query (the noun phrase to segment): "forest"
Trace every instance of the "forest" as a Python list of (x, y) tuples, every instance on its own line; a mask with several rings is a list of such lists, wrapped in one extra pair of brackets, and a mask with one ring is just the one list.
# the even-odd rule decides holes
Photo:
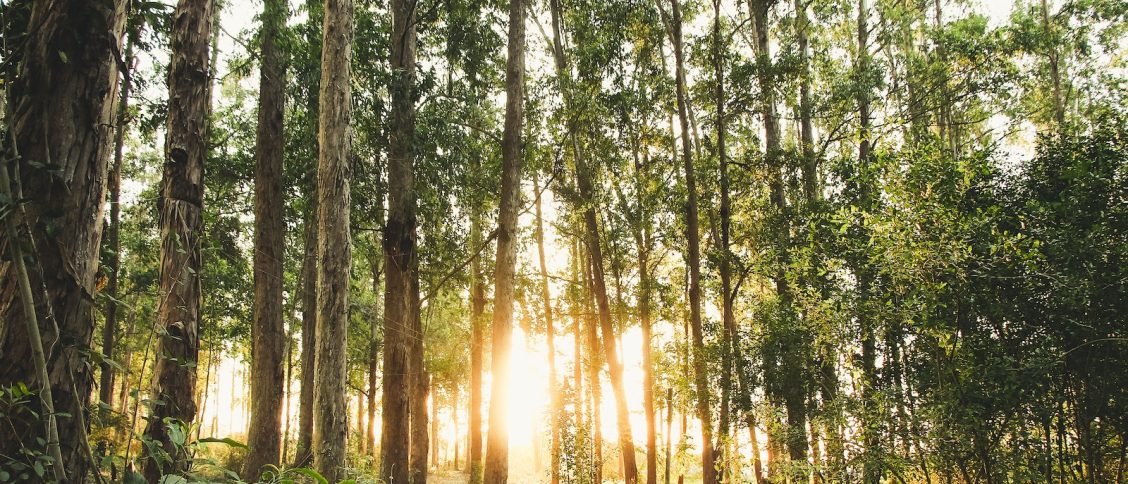
[(0, 482), (167, 484), (206, 482), (438, 484), (1128, 483), (1128, 0), (1, 0), (0, 8)]

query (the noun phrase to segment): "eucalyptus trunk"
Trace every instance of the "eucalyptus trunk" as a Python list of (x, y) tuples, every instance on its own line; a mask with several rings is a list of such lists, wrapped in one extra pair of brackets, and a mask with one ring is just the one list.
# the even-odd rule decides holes
[(524, 118), (525, 72), (525, 0), (510, 0), (509, 9), (508, 44), (506, 71), (506, 106), (502, 145), (502, 172), (497, 234), (493, 323), (491, 341), (493, 350), (491, 396), (484, 477), (485, 484), (505, 484), (508, 480), (509, 461), (508, 420), (510, 372), (509, 363), (516, 271), (516, 258), (518, 241), (517, 220), (521, 200), (520, 189), (523, 160), (522, 131)]
[(280, 464), (282, 407), (284, 392), (284, 368), (286, 332), (283, 317), (284, 208), (282, 178), (284, 137), (283, 122), (285, 75), (283, 52), (276, 40), (286, 19), (286, 6), (283, 0), (266, 0), (262, 18), (260, 83), (256, 139), (254, 199), (255, 221), (253, 262), (254, 270), (254, 319), (252, 327), (251, 394), (252, 401), (248, 438), (249, 448), (243, 471), (244, 479), (250, 481), (258, 479), (264, 466)]
[(346, 465), (347, 413), (347, 361), (346, 357), (349, 303), (349, 287), (351, 260), (350, 217), (351, 200), (350, 131), (351, 90), (350, 85), (350, 68), (353, 33), (353, 0), (326, 0), (324, 13), (319, 113), (318, 214), (318, 240), (316, 360), (314, 394), (314, 424), (313, 443), (314, 467), (331, 482), (341, 480)]
[[(20, 35), (20, 48), (12, 51), (3, 68), (7, 91), (4, 138), (1, 142), (3, 190), (8, 201), (26, 199), (5, 216), (5, 230), (0, 237), (0, 253), (6, 261), (0, 267), (0, 384), (6, 388), (22, 383), (37, 394), (25, 411), (6, 415), (6, 425), (0, 429), (0, 455), (19, 457), (24, 444), (57, 460), (49, 471), (57, 480), (83, 479), (88, 469), (86, 425), (83, 421), (93, 381), (92, 366), (84, 356), (93, 339), (92, 296), (95, 292), (108, 168), (113, 142), (112, 130), (118, 71), (113, 61), (119, 47), (125, 2), (41, 1), (17, 1), (5, 6), (5, 34)], [(26, 24), (18, 25), (6, 14), (18, 11), (27, 13)], [(22, 247), (33, 247), (32, 265), (25, 264)], [(49, 159), (57, 171), (33, 163)]]
[(392, 0), (392, 46), (390, 60), (393, 73), (390, 89), (392, 95), (388, 164), (388, 215), (383, 242), (386, 273), (385, 280), (382, 425), (381, 438), (381, 478), (390, 483), (410, 483), (410, 453), (412, 380), (409, 376), (412, 345), (410, 340), (419, 308), (415, 303), (418, 299), (417, 288), (417, 239), (415, 207), (413, 141), (415, 130), (415, 110), (412, 96), (415, 89), (416, 43), (413, 10), (414, 3), (407, 0)]
[(690, 305), (690, 325), (692, 333), (694, 383), (697, 391), (697, 412), (702, 428), (702, 476), (704, 484), (716, 484), (718, 480), (714, 450), (714, 441), (711, 403), (706, 362), (701, 311), (700, 264), (700, 232), (694, 154), (690, 139), (688, 92), (684, 54), (681, 7), (678, 0), (671, 0), (671, 13), (668, 19), (675, 57), (676, 92), (678, 116), (681, 128), (682, 146), (682, 157), (687, 195), (686, 204), (686, 222), (688, 278), (688, 297)]
[(209, 41), (212, 24), (212, 0), (180, 0), (172, 17), (170, 41), (172, 53), (169, 65), (169, 103), (163, 176), (161, 183), (159, 205), (161, 237), (159, 291), (161, 297), (157, 313), (157, 324), (161, 328), (157, 362), (153, 377), (154, 385), (153, 400), (161, 403), (152, 407), (145, 433), (146, 438), (158, 443), (169, 456), (167, 461), (148, 454), (144, 466), (144, 476), (151, 482), (160, 479), (161, 475), (186, 471), (190, 459), (183, 444), (172, 440), (169, 427), (175, 425), (189, 427), (195, 418), (196, 363), (198, 359), (199, 343), (198, 331), (201, 290), (199, 274), (201, 267), (202, 210), (209, 110)]

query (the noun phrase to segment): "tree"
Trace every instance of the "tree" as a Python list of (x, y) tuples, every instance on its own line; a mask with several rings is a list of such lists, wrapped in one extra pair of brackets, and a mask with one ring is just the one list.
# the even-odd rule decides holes
[(690, 325), (692, 332), (694, 382), (697, 390), (697, 411), (702, 427), (702, 443), (703, 483), (714, 484), (718, 481), (713, 444), (712, 413), (708, 381), (701, 310), (700, 265), (700, 234), (696, 178), (690, 134), (684, 52), (682, 33), (683, 22), (679, 0), (671, 0), (671, 9), (669, 14), (663, 8), (662, 13), (672, 40), (675, 59), (676, 92), (678, 117), (680, 123), (682, 143), (682, 157), (687, 196), (686, 211), (686, 262), (688, 266), (689, 280), (688, 295), (690, 307)]
[[(95, 293), (109, 157), (112, 144), (113, 111), (118, 72), (112, 56), (119, 51), (125, 10), (124, 2), (91, 3), (66, 1), (15, 2), (5, 6), (5, 134), (2, 145), (4, 180), (3, 193), (6, 230), (0, 239), (4, 254), (20, 257), (26, 244), (32, 264), (0, 264), (0, 314), (4, 323), (0, 332), (0, 386), (8, 389), (22, 383), (39, 394), (27, 413), (9, 416), (13, 425), (0, 431), (0, 454), (19, 457), (21, 443), (33, 443), (30, 448), (56, 459), (52, 471), (57, 478), (85, 476), (87, 466), (84, 416), (93, 378), (82, 349), (90, 346), (94, 329), (90, 295)], [(7, 47), (18, 35), (20, 48)], [(44, 355), (44, 348), (55, 348), (56, 353)], [(17, 208), (14, 201), (27, 197)]]
[(349, 285), (351, 261), (350, 216), (351, 201), (350, 130), (351, 91), (350, 64), (352, 58), (353, 22), (353, 4), (351, 0), (329, 0), (325, 3), (320, 98), (318, 189), (318, 235), (316, 360), (314, 398), (314, 467), (332, 483), (341, 479), (346, 462), (347, 413), (346, 388), (347, 377), (346, 342), (349, 314)]
[(386, 276), (385, 280), (382, 425), (381, 442), (381, 477), (388, 482), (410, 483), (411, 396), (413, 380), (409, 379), (412, 357), (412, 339), (419, 336), (412, 332), (418, 318), (418, 279), (416, 245), (417, 240), (415, 207), (413, 141), (415, 130), (414, 100), (416, 41), (413, 3), (403, 0), (394, 0), (391, 5), (392, 15), (392, 41), (390, 59), (393, 73), (390, 89), (392, 98), (387, 176), (388, 184), (388, 215), (383, 241)]
[[(144, 436), (158, 447), (146, 446), (145, 479), (156, 482), (164, 474), (181, 472), (187, 469), (189, 462), (182, 438), (173, 439), (174, 435), (184, 436), (196, 415), (196, 364), (199, 350), (201, 239), (203, 228), (202, 210), (209, 110), (209, 44), (213, 5), (211, 0), (180, 0), (173, 15), (171, 41), (172, 54), (169, 67), (169, 106), (165, 150), (165, 160), (159, 201), (161, 244), (159, 289), (161, 296), (157, 318), (161, 334), (154, 379), (154, 402)], [(181, 428), (174, 434), (173, 427)]]
[(252, 328), (251, 396), (252, 400), (251, 421), (248, 432), (249, 450), (242, 474), (245, 480), (252, 481), (258, 478), (264, 465), (278, 465), (280, 461), (282, 403), (284, 394), (284, 367), (286, 332), (283, 317), (283, 245), (284, 231), (282, 187), (284, 85), (285, 81), (284, 53), (277, 42), (286, 20), (288, 10), (284, 1), (272, 0), (264, 3), (263, 22), (260, 35), (262, 60), (260, 74), (255, 182), (254, 320)]
[(512, 325), (517, 247), (518, 243), (517, 216), (521, 201), (520, 193), (523, 159), (522, 132), (524, 121), (525, 71), (525, 0), (509, 0), (508, 44), (505, 79), (506, 87), (506, 104), (502, 146), (502, 177), (498, 218), (493, 319), (491, 344), (493, 349), (492, 366), (493, 374), (483, 483), (489, 484), (505, 484), (508, 480), (508, 443), (509, 356)]
[[(318, 196), (317, 163), (311, 163), (302, 176), (308, 190), (308, 204), (303, 213), (303, 255), (301, 265), (301, 322), (302, 345), (300, 357), (301, 386), (299, 400), (299, 427), (294, 465), (307, 466), (313, 462), (313, 417), (314, 387), (316, 368), (317, 288), (318, 208)], [(317, 0), (307, 0), (306, 5), (307, 14), (305, 47), (313, 61), (305, 65), (298, 64), (299, 77), (306, 86), (305, 100), (307, 137), (313, 138), (313, 153), (320, 153), (317, 136), (320, 113), (320, 99), (321, 37), (325, 11)]]

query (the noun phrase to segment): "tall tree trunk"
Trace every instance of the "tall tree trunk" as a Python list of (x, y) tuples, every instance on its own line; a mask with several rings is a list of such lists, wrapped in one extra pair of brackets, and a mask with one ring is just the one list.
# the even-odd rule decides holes
[[(602, 349), (609, 371), (609, 375), (617, 410), (617, 427), (624, 468), (625, 483), (634, 484), (639, 479), (633, 440), (630, 428), (629, 413), (623, 381), (623, 369), (615, 343), (616, 339), (608, 296), (599, 229), (595, 208), (589, 205), (583, 208), (583, 219), (585, 230), (584, 241), (590, 260), (592, 290), (596, 301), (599, 325), (603, 337)], [(595, 190), (592, 181), (595, 172), (589, 165), (573, 133), (572, 140), (576, 169), (577, 188), (581, 200), (589, 201), (594, 200)], [(559, 83), (567, 84), (567, 64), (563, 52), (559, 28), (562, 17), (560, 1), (553, 1), (552, 6), (554, 21), (554, 50)], [(576, 126), (576, 119), (570, 119), (568, 124)], [(566, 103), (570, 103), (570, 97), (566, 96)]]
[(311, 203), (304, 216), (304, 235), (305, 245), (302, 266), (302, 279), (301, 300), (302, 308), (301, 325), (302, 343), (300, 359), (301, 386), (299, 393), (299, 424), (294, 465), (300, 467), (311, 465), (313, 456), (312, 451), (314, 421), (313, 417), (314, 387), (316, 368), (316, 341), (317, 319), (316, 312), (317, 288), (317, 242), (318, 238), (317, 225), (317, 196), (316, 181), (313, 182), (314, 188)]
[(207, 147), (209, 48), (208, 42), (212, 21), (212, 0), (180, 0), (173, 17), (170, 41), (172, 52), (169, 68), (169, 107), (164, 169), (160, 195), (161, 262), (159, 291), (158, 325), (162, 328), (154, 379), (154, 401), (164, 402), (153, 407), (145, 433), (146, 437), (160, 444), (172, 459), (164, 463), (149, 455), (145, 465), (145, 477), (150, 481), (157, 481), (162, 474), (185, 471), (188, 466), (188, 457), (183, 447), (172, 442), (168, 429), (170, 425), (190, 426), (196, 414), (195, 394), (196, 378), (195, 365), (198, 355), (198, 330), (201, 290), (199, 274), (201, 263), (200, 239), (203, 231), (202, 208), (204, 184), (203, 178)]
[[(367, 407), (367, 427), (365, 433), (365, 438), (369, 452), (373, 458), (378, 458), (375, 442), (375, 424), (377, 404), (376, 397), (379, 388), (380, 370), (379, 366), (380, 360), (380, 347), (379, 342), (381, 326), (375, 318), (370, 327), (368, 382)], [(370, 263), (371, 269), (373, 294), (380, 294), (382, 271), (381, 260), (382, 250), (377, 249), (379, 240), (374, 236)], [(377, 218), (377, 226), (383, 225), (383, 211), (378, 209)]]
[[(480, 255), (475, 255), (471, 265), (470, 283), (471, 299), (471, 356), (470, 360), (471, 368), (469, 405), (468, 454), (470, 477), (470, 484), (480, 484), (482, 480), (482, 396), (484, 329), (485, 288)], [(471, 216), (471, 247), (479, 248), (482, 243), (480, 216), (474, 212)]]
[[(0, 263), (0, 353), (0, 387), (23, 383), (40, 394), (28, 413), (8, 416), (13, 425), (0, 431), (0, 455), (18, 456), (23, 442), (62, 460), (51, 470), (57, 477), (83, 478), (87, 471), (85, 414), (94, 376), (84, 354), (93, 341), (94, 323), (92, 303), (98, 268), (108, 169), (113, 140), (112, 129), (118, 72), (113, 60), (119, 48), (126, 2), (41, 1), (15, 1), (5, 7), (5, 13), (19, 11), (28, 16), (25, 26), (7, 25), (23, 47), (5, 60), (7, 91), (2, 169), (16, 178), (2, 188), (11, 200), (27, 199), (6, 217), (9, 231), (0, 236), (0, 255), (18, 253), (16, 236), (30, 248), (35, 265)], [(54, 165), (51, 169), (33, 166), (35, 162)], [(56, 423), (51, 431), (40, 417)], [(44, 349), (44, 359), (32, 356)], [(41, 449), (40, 438), (51, 449)], [(31, 341), (38, 333), (41, 344)]]
[(252, 327), (251, 391), (252, 405), (248, 436), (249, 449), (242, 474), (246, 481), (258, 480), (263, 466), (280, 464), (281, 421), (284, 369), (285, 325), (283, 319), (283, 287), (284, 233), (282, 181), (283, 149), (283, 112), (285, 101), (285, 66), (284, 53), (276, 41), (288, 13), (284, 0), (269, 0), (264, 3), (262, 19), (260, 85), (256, 140), (254, 264), (254, 321)]
[(392, 96), (388, 166), (388, 217), (383, 240), (386, 275), (384, 327), (382, 424), (381, 441), (381, 478), (390, 483), (408, 483), (410, 472), (411, 381), (409, 377), (411, 345), (410, 338), (418, 308), (414, 303), (419, 297), (412, 294), (416, 287), (416, 230), (413, 143), (415, 128), (415, 111), (414, 106), (416, 39), (412, 10), (414, 3), (407, 0), (393, 0), (391, 5), (393, 21), (390, 63), (394, 73), (390, 87)]
[(505, 484), (508, 479), (508, 467), (509, 437), (508, 433), (509, 383), (509, 358), (515, 285), (516, 251), (518, 242), (517, 219), (520, 202), (520, 185), (523, 160), (522, 131), (524, 118), (525, 38), (525, 0), (510, 0), (509, 9), (508, 44), (506, 71), (506, 107), (502, 146), (502, 170), (497, 235), (493, 324), (491, 341), (493, 350), (491, 396), (484, 479), (485, 484)]
[[(777, 249), (778, 253), (775, 283), (781, 311), (789, 320), (793, 317), (792, 290), (786, 276), (786, 269), (790, 262), (790, 220), (788, 216), (783, 174), (779, 119), (775, 103), (773, 80), (769, 70), (772, 63), (768, 27), (770, 4), (767, 0), (758, 0), (750, 4), (755, 34), (758, 71), (758, 81), (761, 90), (760, 109), (765, 131), (765, 156), (769, 170), (769, 197), (774, 210)], [(799, 329), (786, 329), (783, 338), (782, 370), (780, 383), (787, 421), (787, 434), (785, 439), (789, 456), (793, 462), (806, 464), (808, 444), (806, 426), (806, 407), (807, 393), (801, 370), (806, 366), (805, 338)]]
[[(602, 389), (600, 377), (600, 369), (602, 365), (600, 354), (600, 340), (597, 330), (597, 325), (591, 316), (595, 311), (592, 302), (592, 296), (594, 292), (590, 255), (583, 258), (583, 272), (587, 294), (585, 301), (587, 317), (584, 326), (584, 334), (588, 344), (588, 351), (587, 367), (591, 397), (591, 419), (588, 423), (592, 429), (593, 465), (591, 471), (591, 482), (603, 483), (603, 446), (602, 423)], [(582, 254), (582, 249), (576, 252)]]
[[(715, 79), (716, 133), (716, 148), (719, 161), (720, 218), (720, 256), (719, 267), (722, 295), (722, 355), (721, 398), (719, 428), (719, 439), (730, 439), (730, 413), (733, 378), (732, 341), (736, 329), (733, 305), (735, 295), (732, 283), (732, 261), (733, 255), (730, 251), (731, 217), (731, 200), (729, 189), (725, 103), (724, 66), (721, 20), (721, 0), (713, 0), (714, 13), (712, 39), (712, 56)], [(718, 480), (728, 482), (729, 478), (725, 473), (736, 456), (728, 455), (726, 442), (722, 441), (717, 443), (724, 454), (714, 465), (720, 468)]]
[(704, 347), (704, 341), (701, 312), (700, 265), (700, 231), (698, 219), (698, 200), (693, 155), (689, 134), (688, 105), (683, 41), (681, 8), (678, 0), (671, 0), (671, 14), (669, 20), (675, 58), (677, 106), (682, 138), (682, 154), (687, 195), (686, 213), (687, 233), (687, 258), (689, 277), (690, 324), (692, 331), (694, 381), (697, 391), (697, 411), (702, 427), (702, 459), (704, 484), (716, 484), (717, 477), (713, 444), (712, 413)]
[(1060, 55), (1052, 22), (1050, 17), (1048, 0), (1041, 0), (1041, 14), (1044, 33), (1050, 41), (1050, 49), (1047, 55), (1050, 68), (1051, 80), (1053, 87), (1053, 98), (1054, 120), (1059, 129), (1065, 126), (1066, 114), (1062, 85), (1060, 61)]
[(130, 71), (134, 58), (132, 42), (127, 41), (124, 66), (121, 67), (120, 97), (114, 127), (114, 153), (108, 181), (109, 195), (110, 219), (106, 227), (106, 244), (110, 250), (109, 267), (103, 272), (107, 273), (108, 279), (105, 289), (106, 297), (105, 318), (102, 337), (102, 353), (105, 360), (100, 366), (99, 399), (109, 410), (114, 407), (114, 390), (115, 374), (114, 365), (110, 364), (114, 357), (114, 349), (118, 324), (119, 277), (120, 269), (120, 201), (121, 171), (124, 154), (124, 140), (129, 119), (128, 110), (130, 98), (131, 82)]
[[(308, 194), (308, 205), (303, 216), (304, 236), (304, 249), (301, 272), (302, 287), (300, 291), (302, 318), (301, 332), (302, 344), (300, 357), (301, 386), (299, 396), (299, 426), (294, 465), (298, 467), (310, 466), (312, 462), (314, 384), (315, 380), (316, 354), (317, 252), (318, 243), (317, 220), (318, 194), (317, 168), (315, 162), (310, 165), (305, 177)], [(307, 128), (312, 138), (315, 153), (319, 152), (317, 135), (320, 112), (320, 35), (324, 13), (321, 3), (316, 0), (306, 0), (306, 8), (309, 17), (306, 43), (311, 55), (315, 57), (314, 65), (301, 66), (301, 82), (307, 86), (306, 109), (308, 119), (312, 120)]]
[(541, 295), (544, 306), (548, 357), (550, 404), (550, 484), (559, 484), (560, 478), (560, 436), (559, 421), (561, 404), (558, 386), (556, 379), (555, 340), (552, 302), (549, 287), (549, 280), (544, 245), (544, 227), (542, 213), (542, 194), (538, 176), (534, 173), (534, 191), (536, 195), (535, 214), (535, 237), (537, 245), (539, 266), (541, 279)]
[(635, 162), (636, 180), (636, 191), (640, 196), (638, 216), (635, 221), (635, 238), (637, 253), (638, 277), (638, 307), (642, 336), (643, 405), (646, 417), (647, 436), (646, 448), (647, 484), (657, 484), (657, 417), (654, 390), (654, 374), (652, 350), (653, 339), (651, 305), (652, 277), (650, 270), (650, 255), (653, 244), (650, 225), (650, 215), (641, 197), (645, 197), (642, 190), (650, 176), (648, 160), (640, 163), (636, 151)]
[(346, 347), (349, 309), (349, 287), (351, 260), (350, 217), (351, 202), (350, 185), (350, 111), (351, 105), (350, 68), (353, 33), (353, 0), (326, 0), (324, 16), (319, 111), (317, 322), (316, 338), (317, 342), (314, 397), (314, 467), (331, 482), (341, 480), (346, 462), (346, 441), (348, 432), (346, 391), (347, 377)]
[(437, 386), (432, 375), (429, 382), (429, 393), (431, 397), (430, 414), (430, 437), (429, 441), (431, 445), (430, 456), (431, 466), (435, 468), (439, 467), (439, 443), (438, 434), (439, 430), (438, 413), (439, 404), (438, 399)]
[(409, 333), (409, 368), (411, 392), (410, 413), (410, 435), (409, 464), (411, 468), (411, 483), (416, 484), (425, 484), (428, 477), (429, 428), (427, 405), (429, 386), (429, 375), (424, 364), (424, 338), (420, 312), (418, 261), (412, 264), (412, 278), (411, 305), (415, 308)]
[[(861, 393), (863, 408), (863, 472), (862, 478), (864, 483), (877, 483), (881, 481), (882, 471), (880, 434), (873, 420), (878, 418), (877, 407), (876, 333), (873, 318), (869, 308), (871, 287), (873, 283), (872, 270), (867, 267), (866, 258), (861, 258), (857, 263), (859, 299), (858, 320), (861, 330), (862, 376)], [(857, 101), (859, 122), (858, 131), (859, 142), (858, 159), (860, 173), (868, 173), (871, 156), (871, 143), (870, 139), (871, 119), (870, 93), (867, 85), (858, 91)], [(858, 0), (856, 74), (862, 81), (869, 68), (868, 24), (869, 8), (866, 0)], [(862, 209), (867, 212), (872, 210), (872, 190), (864, 175), (857, 182), (860, 188)]]
[(670, 484), (671, 470), (671, 455), (673, 408), (674, 407), (673, 398), (673, 388), (667, 388), (666, 409), (666, 429), (664, 437), (665, 449), (665, 453), (664, 484)]
[(814, 134), (813, 130), (811, 96), (810, 91), (811, 80), (809, 38), (810, 21), (807, 12), (807, 0), (795, 0), (794, 4), (797, 16), (796, 29), (800, 67), (799, 82), (800, 149), (802, 157), (801, 172), (804, 196), (809, 205), (821, 196), (819, 182), (818, 168), (819, 164), (814, 152)]

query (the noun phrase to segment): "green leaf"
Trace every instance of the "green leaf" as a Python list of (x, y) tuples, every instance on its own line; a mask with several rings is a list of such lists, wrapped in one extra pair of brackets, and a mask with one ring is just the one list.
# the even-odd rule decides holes
[(220, 443), (225, 444), (229, 446), (246, 449), (248, 446), (238, 441), (234, 440), (230, 438), (218, 438), (206, 437), (198, 440), (199, 443)]
[(295, 468), (290, 471), (306, 476), (314, 480), (319, 484), (328, 484), (328, 480), (323, 476), (316, 471), (308, 468)]
[(123, 479), (122, 484), (147, 484), (147, 482), (143, 476), (143, 475), (131, 470), (127, 470), (124, 475)]
[(164, 475), (159, 482), (159, 484), (186, 484), (189, 482), (185, 477), (177, 475)]

